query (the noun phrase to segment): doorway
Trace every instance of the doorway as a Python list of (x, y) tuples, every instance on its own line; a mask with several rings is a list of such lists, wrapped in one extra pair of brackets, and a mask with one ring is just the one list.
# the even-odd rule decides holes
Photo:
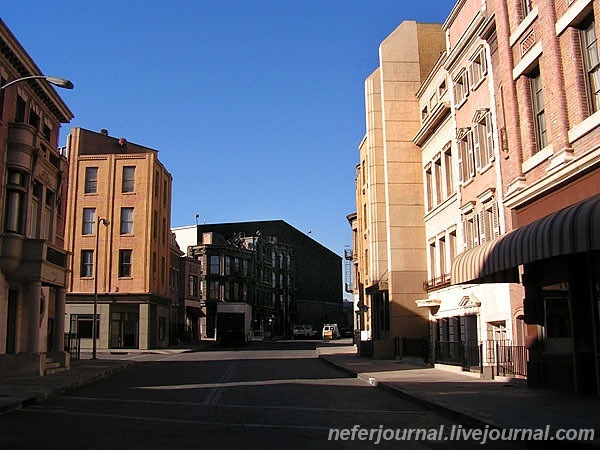
[(139, 344), (139, 313), (121, 312), (113, 312), (111, 315), (111, 324), (110, 347), (113, 348), (138, 348)]

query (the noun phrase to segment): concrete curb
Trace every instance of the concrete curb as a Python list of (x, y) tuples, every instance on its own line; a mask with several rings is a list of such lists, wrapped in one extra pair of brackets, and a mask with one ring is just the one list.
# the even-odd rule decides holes
[(483, 427), (488, 426), (491, 428), (502, 429), (502, 427), (490, 421), (485, 421), (448, 407), (447, 406), (425, 398), (410, 393), (389, 382), (379, 382), (376, 379), (365, 374), (356, 372), (323, 356), (318, 357), (336, 368), (375, 387), (398, 396), (403, 399), (411, 402), (419, 406), (432, 410), (445, 416), (456, 420), (471, 427)]

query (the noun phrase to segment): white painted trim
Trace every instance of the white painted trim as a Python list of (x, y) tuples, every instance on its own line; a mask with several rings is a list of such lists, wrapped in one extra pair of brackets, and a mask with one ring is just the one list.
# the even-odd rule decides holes
[(568, 134), (569, 144), (574, 142), (600, 125), (600, 111), (598, 111), (593, 114), (584, 120), (573, 127), (569, 130)]
[(555, 27), (557, 36), (560, 36), (578, 17), (592, 2), (592, 0), (577, 0), (571, 4), (567, 11), (556, 23)]
[(554, 154), (551, 144), (543, 149), (536, 153), (528, 159), (522, 163), (522, 172), (527, 173), (547, 160)]
[(534, 66), (538, 59), (541, 55), (543, 51), (541, 42), (538, 42), (524, 55), (519, 63), (514, 67), (513, 72), (513, 80), (516, 80)]

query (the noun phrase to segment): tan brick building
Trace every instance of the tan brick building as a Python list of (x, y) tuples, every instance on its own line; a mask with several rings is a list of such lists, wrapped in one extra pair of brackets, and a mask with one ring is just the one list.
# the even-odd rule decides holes
[(158, 159), (158, 151), (109, 136), (105, 129), (98, 133), (74, 127), (68, 137), (67, 149), (70, 157), (70, 179), (67, 209), (66, 246), (73, 255), (67, 298), (68, 331), (77, 334), (84, 349), (92, 347), (92, 318), (95, 287), (98, 294), (97, 348), (135, 348), (144, 349), (168, 346), (172, 297), (169, 286), (171, 250), (170, 218), (172, 177)]

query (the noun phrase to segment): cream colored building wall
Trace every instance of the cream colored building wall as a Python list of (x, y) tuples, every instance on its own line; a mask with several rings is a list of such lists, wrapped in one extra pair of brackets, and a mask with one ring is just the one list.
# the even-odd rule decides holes
[[(385, 179), (388, 258), (389, 295), (392, 306), (392, 316), (391, 331), (393, 336), (397, 335), (426, 334), (425, 320), (415, 320), (415, 317), (427, 318), (427, 312), (418, 309), (414, 301), (424, 296), (422, 282), (427, 278), (426, 265), (423, 188), (421, 151), (412, 141), (420, 126), (420, 112), (416, 93), (424, 80), (424, 76), (433, 66), (444, 47), (444, 40), (440, 25), (424, 25), (408, 21), (403, 23), (383, 41), (380, 47), (380, 75), (382, 90)], [(427, 51), (422, 51), (421, 46), (427, 47)]]
[(369, 260), (368, 277), (365, 284), (369, 286), (385, 279), (388, 265), (387, 250), (387, 226), (384, 167), (382, 105), (380, 78), (380, 70), (378, 69), (366, 80), (365, 89), (367, 124), (366, 143), (366, 164), (367, 168), (366, 183), (366, 196), (367, 212), (366, 223)]
[(197, 245), (197, 229), (196, 225), (191, 225), (193, 226), (188, 226), (172, 228), (171, 232), (175, 233), (177, 242), (181, 250), (187, 255), (187, 246)]

